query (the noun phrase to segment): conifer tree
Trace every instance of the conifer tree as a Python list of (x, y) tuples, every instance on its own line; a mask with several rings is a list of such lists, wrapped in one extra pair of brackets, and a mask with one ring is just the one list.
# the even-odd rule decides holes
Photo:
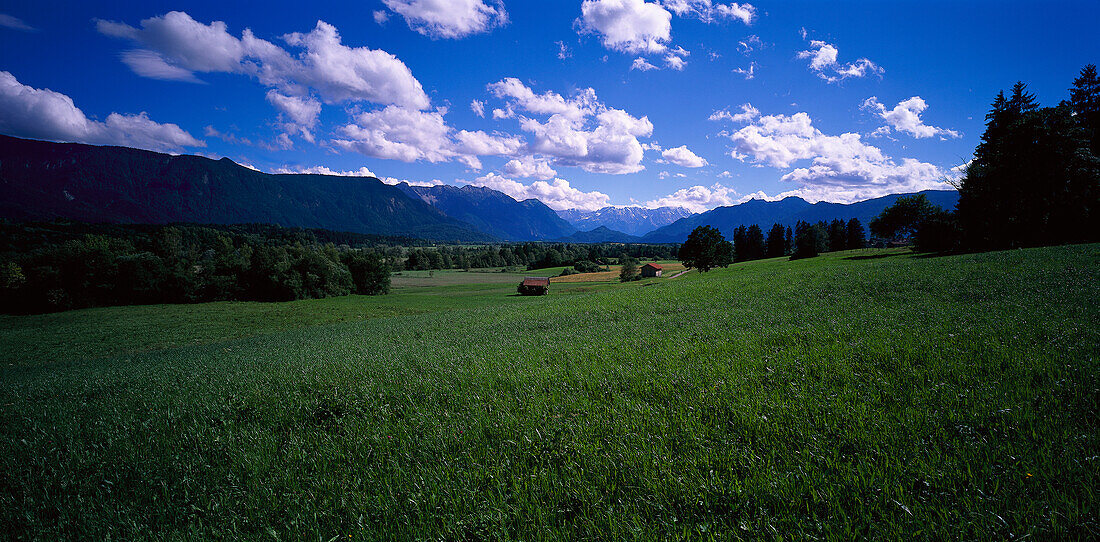
[(1080, 76), (1076, 78), (1070, 91), (1069, 106), (1078, 122), (1085, 131), (1090, 141), (1090, 148), (1094, 156), (1100, 156), (1100, 78), (1095, 65), (1090, 64), (1081, 70)]
[(841, 251), (847, 249), (847, 233), (845, 223), (839, 219), (833, 219), (830, 223), (828, 228), (829, 246), (829, 251)]
[(747, 229), (746, 238), (747, 253), (745, 259), (750, 260), (760, 259), (764, 257), (764, 247), (765, 241), (763, 232), (759, 225), (753, 224)]
[(1083, 115), (1074, 106), (1087, 113), (1090, 102), (1089, 90), (1095, 77), (1087, 68), (1078, 79), (1080, 88), (1075, 97), (1071, 88), (1071, 100), (1056, 107), (1041, 108), (1022, 82), (1014, 84), (1009, 99), (998, 93), (987, 116), (986, 130), (959, 186), (958, 223), (962, 227), (966, 246), (973, 249), (990, 249), (1051, 244), (1095, 239), (1100, 233), (1096, 212), (1100, 174), (1100, 161), (1092, 152), (1086, 120), (1075, 118)]
[(766, 241), (765, 250), (766, 257), (771, 258), (782, 256), (786, 254), (786, 248), (785, 229), (782, 225), (777, 223), (769, 230)]
[(794, 246), (790, 258), (792, 260), (812, 257), (816, 257), (820, 251), (820, 247), (825, 233), (819, 224), (812, 224), (799, 220), (795, 227), (794, 234)]
[(749, 248), (748, 250), (747, 229), (743, 224), (735, 229), (733, 239), (733, 243), (735, 254), (735, 261), (739, 262), (748, 260)]
[(851, 218), (846, 225), (846, 244), (848, 249), (860, 249), (865, 248), (866, 244), (865, 235), (863, 227), (859, 220), (856, 218)]

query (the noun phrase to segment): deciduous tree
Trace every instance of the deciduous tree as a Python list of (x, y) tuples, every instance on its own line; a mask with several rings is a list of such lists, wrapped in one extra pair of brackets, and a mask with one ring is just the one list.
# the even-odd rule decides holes
[(679, 258), (686, 267), (697, 269), (703, 273), (717, 267), (727, 267), (733, 260), (733, 245), (723, 237), (719, 230), (710, 226), (699, 226), (692, 231), (687, 240), (679, 249)]

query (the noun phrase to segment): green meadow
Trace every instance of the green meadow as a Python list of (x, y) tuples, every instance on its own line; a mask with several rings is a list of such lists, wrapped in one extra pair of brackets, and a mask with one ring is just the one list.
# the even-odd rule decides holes
[(556, 284), (544, 298), (513, 295), (521, 273), (445, 272), (394, 275), (394, 293), (288, 302), (115, 307), (33, 316), (0, 316), (0, 523), (13, 539), (503, 540), (970, 539), (1094, 539), (1100, 536), (1100, 245), (1078, 245), (943, 257), (916, 256), (905, 250), (851, 250), (802, 261), (762, 260), (672, 279)]

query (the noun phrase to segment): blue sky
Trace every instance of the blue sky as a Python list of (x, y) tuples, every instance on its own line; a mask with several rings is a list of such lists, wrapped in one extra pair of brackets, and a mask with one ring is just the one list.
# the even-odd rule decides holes
[(537, 197), (555, 208), (597, 208), (604, 205), (679, 205), (697, 211), (756, 197), (802, 196), (807, 199), (849, 202), (891, 193), (944, 187), (958, 165), (967, 161), (983, 130), (983, 117), (995, 93), (1022, 79), (1044, 104), (1056, 104), (1084, 64), (1098, 62), (1100, 46), (1092, 33), (1100, 12), (1097, 2), (729, 2), (701, 0), (498, 1), (484, 0), (370, 0), (354, 3), (267, 3), (58, 2), (44, 0), (0, 7), (0, 133), (51, 140), (123, 145), (231, 159), (267, 172), (322, 171), (376, 175), (388, 181), (488, 185), (518, 198)]

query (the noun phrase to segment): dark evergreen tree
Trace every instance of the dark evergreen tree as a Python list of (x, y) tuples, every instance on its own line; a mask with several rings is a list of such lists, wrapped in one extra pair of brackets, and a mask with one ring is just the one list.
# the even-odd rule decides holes
[(766, 241), (765, 248), (766, 257), (771, 258), (780, 257), (786, 254), (786, 250), (785, 229), (783, 225), (777, 223), (769, 230)]
[(845, 228), (846, 234), (846, 245), (847, 249), (860, 249), (865, 248), (866, 244), (864, 229), (858, 218), (852, 218), (847, 223)]
[[(990, 249), (1092, 240), (1100, 236), (1100, 226), (1097, 222), (1098, 183), (1100, 179), (1100, 161), (1092, 152), (1086, 120), (1076, 118), (1082, 115), (1074, 110), (1074, 97), (1055, 108), (1040, 108), (1023, 83), (1016, 83), (1008, 100), (999, 93), (987, 117), (987, 128), (959, 187), (958, 219), (967, 248)], [(1077, 107), (1087, 114), (1090, 104), (1089, 89), (1095, 76), (1083, 72), (1076, 95)]]
[(686, 267), (697, 269), (703, 273), (717, 267), (727, 267), (733, 260), (733, 245), (723, 237), (719, 230), (710, 226), (699, 226), (690, 233), (687, 240), (679, 249), (679, 258)]
[(819, 244), (824, 233), (818, 225), (812, 224), (802, 221), (798, 221), (794, 229), (794, 245), (790, 259), (793, 260), (812, 257), (816, 257), (819, 252)]
[(733, 244), (735, 252), (735, 262), (747, 261), (749, 253), (747, 235), (747, 229), (743, 224), (735, 229), (734, 234)]
[(759, 225), (753, 224), (747, 230), (745, 237), (746, 251), (745, 260), (754, 260), (763, 258), (765, 249), (765, 241), (763, 232)]
[(793, 250), (793, 229), (789, 225), (786, 229), (784, 240), (785, 248), (785, 254), (790, 255)]
[(1069, 104), (1078, 121), (1086, 130), (1086, 134), (1092, 143), (1092, 150), (1094, 155), (1100, 156), (1098, 148), (1100, 144), (1100, 78), (1095, 65), (1090, 64), (1081, 70), (1080, 75), (1073, 81), (1073, 85), (1070, 89), (1070, 97)]
[(845, 222), (839, 219), (833, 219), (829, 224), (828, 230), (829, 246), (829, 251), (841, 251), (847, 249), (847, 234)]

